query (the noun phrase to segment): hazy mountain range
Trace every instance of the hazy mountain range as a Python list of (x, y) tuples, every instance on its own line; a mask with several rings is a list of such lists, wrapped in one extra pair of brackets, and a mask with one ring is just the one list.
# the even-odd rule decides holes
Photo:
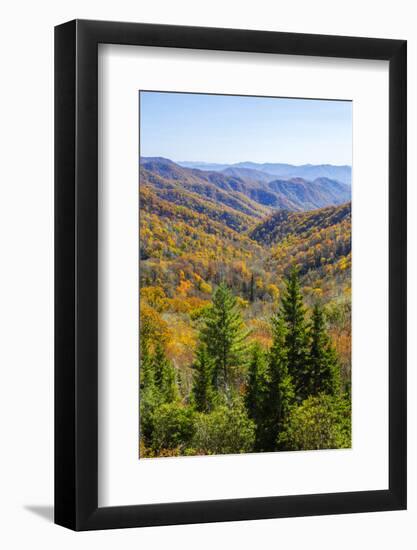
[[(198, 162), (183, 161), (176, 163), (184, 167), (210, 171), (230, 172), (231, 169), (234, 175), (251, 176), (251, 171), (256, 173), (257, 177), (269, 178), (271, 176), (283, 178), (290, 178), (299, 177), (308, 180), (324, 177), (336, 180), (346, 184), (351, 184), (351, 166), (345, 165), (339, 165), (323, 164), (317, 165), (307, 164), (298, 166), (289, 164), (277, 163), (267, 163), (241, 162), (233, 164), (225, 164)], [(256, 174), (252, 173), (253, 177)]]
[[(204, 208), (225, 206), (243, 214), (261, 218), (273, 210), (304, 211), (342, 204), (350, 200), (351, 192), (350, 185), (324, 175), (318, 175), (310, 180), (296, 172), (294, 176), (289, 176), (289, 165), (268, 165), (268, 167), (287, 167), (287, 174), (281, 177), (242, 165), (255, 165), (255, 163), (244, 163), (215, 170), (185, 167), (161, 157), (142, 157), (140, 164), (141, 184), (152, 187), (159, 197), (177, 204), (188, 205), (191, 201), (197, 209), (196, 202), (205, 201)], [(309, 166), (311, 173), (321, 174), (320, 168), (342, 168), (328, 165), (321, 166)]]

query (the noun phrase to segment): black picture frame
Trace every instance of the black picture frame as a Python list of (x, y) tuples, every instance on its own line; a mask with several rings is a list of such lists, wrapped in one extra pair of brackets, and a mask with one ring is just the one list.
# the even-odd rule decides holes
[[(316, 515), (395, 510), (406, 509), (406, 104), (406, 41), (212, 28), (204, 28), (96, 21), (76, 20), (55, 27), (55, 523), (76, 530), (86, 530)], [(346, 58), (384, 60), (389, 61), (389, 489), (383, 490), (190, 502), (103, 507), (98, 507), (98, 287), (98, 44), (117, 44)]]

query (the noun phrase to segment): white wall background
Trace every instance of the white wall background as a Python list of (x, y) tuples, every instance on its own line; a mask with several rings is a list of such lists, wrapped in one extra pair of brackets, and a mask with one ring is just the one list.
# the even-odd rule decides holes
[[(209, 2), (156, 0), (141, 3), (125, 0), (40, 0), (33, 2), (17, 0), (1, 8), (1, 46), (0, 127), (1, 145), (0, 178), (0, 373), (0, 544), (7, 549), (30, 547), (48, 549), (89, 548), (93, 545), (103, 549), (144, 547), (178, 549), (279, 546), (292, 548), (349, 549), (370, 546), (381, 550), (396, 547), (407, 550), (416, 548), (417, 539), (417, 437), (416, 362), (417, 296), (415, 283), (417, 272), (416, 160), (417, 136), (417, 27), (413, 1), (398, 0), (394, 3), (383, 0), (339, 2), (328, 0), (285, 2), (262, 0), (213, 0)], [(259, 29), (408, 39), (409, 148), (409, 391), (409, 511), (401, 512), (154, 528), (76, 534), (52, 524), (53, 474), (53, 108), (53, 26), (76, 17), (81, 18)]]

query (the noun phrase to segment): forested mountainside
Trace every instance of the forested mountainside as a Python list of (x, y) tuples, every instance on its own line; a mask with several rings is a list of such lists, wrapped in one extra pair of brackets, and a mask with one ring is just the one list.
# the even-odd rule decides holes
[[(329, 205), (342, 204), (350, 199), (350, 186), (333, 179), (322, 177), (309, 181), (299, 177), (287, 179), (276, 179), (252, 170), (235, 170), (222, 172), (185, 168), (167, 159), (159, 158), (141, 158), (141, 184), (151, 183), (155, 187), (170, 189), (180, 186), (182, 190), (187, 190), (200, 194), (213, 201), (237, 208), (246, 213), (252, 213), (248, 210), (263, 207), (296, 211), (308, 210)], [(248, 198), (259, 206), (257, 207), (247, 200)]]
[[(166, 159), (142, 158), (140, 168), (140, 284), (141, 342), (141, 456), (167, 456), (285, 449), (346, 447), (350, 445), (350, 401), (351, 309), (351, 206), (343, 184), (322, 178), (318, 181), (257, 181), (232, 174), (184, 168)], [(277, 351), (281, 350), (287, 410), (282, 418), (265, 421), (267, 402), (273, 401), (271, 375)], [(289, 358), (294, 349), (289, 345), (298, 330), (295, 341), (302, 342), (303, 374), (299, 379)], [(276, 209), (259, 201), (258, 193), (272, 183), (268, 188), (287, 208)], [(304, 423), (317, 424), (319, 415), (331, 415), (326, 434), (306, 431)], [(311, 209), (313, 190), (326, 198), (324, 207)], [(216, 354), (226, 341), (231, 343), (223, 363)], [(297, 324), (290, 322), (291, 312), (296, 312)], [(303, 190), (295, 194), (291, 185)], [(308, 439), (299, 441), (300, 432)]]
[[(250, 236), (254, 240), (265, 244), (269, 244), (283, 240), (289, 234), (305, 237), (314, 236), (314, 234), (332, 226), (337, 226), (345, 222), (350, 228), (351, 218), (351, 203), (349, 202), (337, 207), (329, 207), (300, 213), (296, 213), (283, 210), (275, 213), (257, 226), (251, 231)], [(347, 232), (350, 236), (350, 229)]]

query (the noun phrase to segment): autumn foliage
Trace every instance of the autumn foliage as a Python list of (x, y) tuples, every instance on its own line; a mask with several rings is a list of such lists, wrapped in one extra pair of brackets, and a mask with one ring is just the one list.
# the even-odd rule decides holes
[(141, 171), (140, 208), (140, 457), (153, 457), (350, 447), (351, 325), (351, 203), (304, 212), (272, 211), (237, 192), (213, 191), (211, 179), (200, 183), (184, 169), (175, 180), (149, 166)]

